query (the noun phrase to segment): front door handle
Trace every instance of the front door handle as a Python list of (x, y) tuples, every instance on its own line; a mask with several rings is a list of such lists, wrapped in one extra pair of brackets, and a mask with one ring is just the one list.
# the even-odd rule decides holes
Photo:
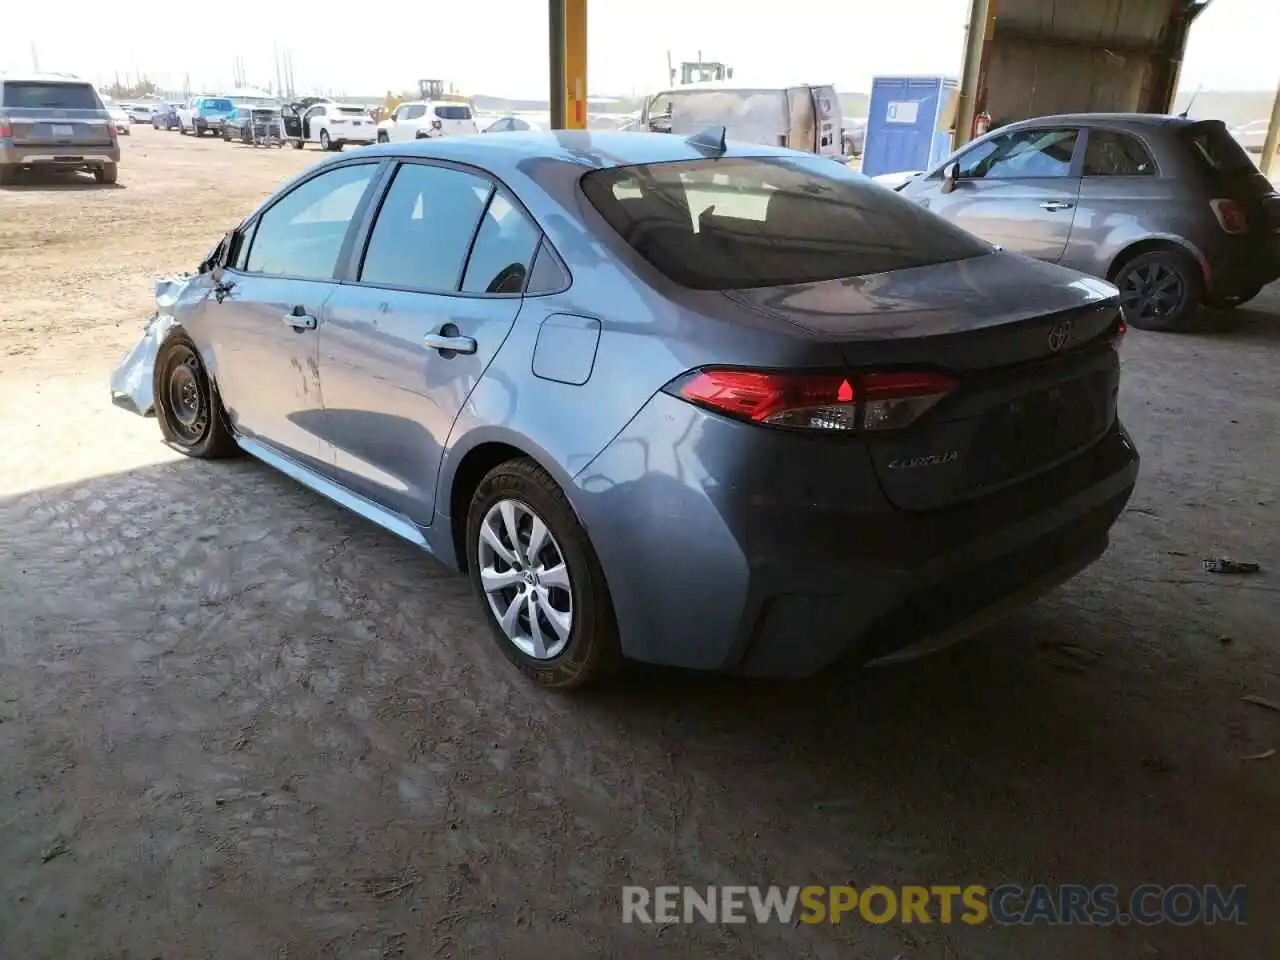
[(1060, 211), (1072, 209), (1075, 204), (1065, 201), (1047, 201), (1040, 204), (1042, 208), (1048, 211)]
[(474, 354), (478, 347), (474, 338), (459, 335), (458, 328), (452, 324), (445, 324), (437, 333), (429, 334), (424, 337), (424, 346), (439, 351), (443, 354)]
[(304, 307), (299, 305), (294, 307), (291, 312), (282, 317), (283, 322), (299, 332), (316, 329), (318, 324), (316, 317), (307, 313)]

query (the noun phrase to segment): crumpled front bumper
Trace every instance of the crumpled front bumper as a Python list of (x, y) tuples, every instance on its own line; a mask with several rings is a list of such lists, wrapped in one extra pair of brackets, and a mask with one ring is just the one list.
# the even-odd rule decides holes
[(159, 349), (177, 323), (173, 310), (182, 292), (192, 278), (179, 277), (159, 279), (156, 285), (156, 312), (149, 321), (142, 337), (128, 352), (112, 374), (110, 387), (112, 402), (117, 406), (142, 416), (154, 416), (154, 368)]

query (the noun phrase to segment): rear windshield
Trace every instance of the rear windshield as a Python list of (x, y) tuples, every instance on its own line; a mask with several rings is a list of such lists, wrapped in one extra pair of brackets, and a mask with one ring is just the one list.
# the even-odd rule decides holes
[(363, 116), (366, 112), (363, 108), (357, 107), (340, 107), (338, 110), (339, 113), (344, 115)]
[(0, 87), (0, 102), (3, 106), (12, 108), (86, 110), (102, 109), (97, 93), (91, 85), (84, 83), (32, 82), (7, 81)]
[(205, 99), (201, 105), (201, 109), (224, 111), (229, 111), (233, 109), (233, 105), (230, 100), (222, 99)]
[(582, 181), (584, 193), (608, 223), (644, 258), (673, 281), (690, 288), (712, 290), (785, 285), (865, 275), (975, 257), (991, 252), (990, 246), (892, 192), (830, 160), (817, 157), (707, 159), (605, 169), (587, 174)]
[(472, 119), (472, 114), (470, 108), (464, 105), (457, 106), (439, 106), (434, 108), (435, 117), (442, 119), (455, 120), (468, 120)]
[(1231, 174), (1256, 172), (1257, 168), (1246, 152), (1221, 122), (1211, 121), (1192, 125), (1184, 128), (1181, 135), (1190, 142), (1197, 157), (1213, 172)]

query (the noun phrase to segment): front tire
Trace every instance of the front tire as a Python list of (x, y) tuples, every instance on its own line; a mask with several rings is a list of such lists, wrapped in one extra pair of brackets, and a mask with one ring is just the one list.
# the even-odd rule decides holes
[(1201, 305), (1204, 295), (1204, 282), (1199, 266), (1188, 256), (1175, 250), (1161, 249), (1140, 254), (1125, 262), (1116, 273), (1113, 281), (1119, 289), (1126, 322), (1140, 329), (1164, 332), (1178, 330), (1186, 325)]
[(227, 425), (224, 411), (216, 390), (192, 341), (185, 334), (175, 333), (164, 342), (156, 358), (153, 379), (156, 416), (166, 443), (183, 454), (194, 458), (219, 459), (235, 455), (240, 451)]
[(322, 150), (327, 151), (332, 150), (332, 143), (329, 134), (327, 130), (321, 130), (319, 137), (319, 143)]
[(379, 131), (377, 134), (377, 143), (381, 144), (385, 144), (390, 142), (389, 135), (384, 131)]
[(616, 669), (621, 660), (617, 628), (606, 582), (590, 541), (561, 489), (547, 472), (530, 459), (522, 458), (498, 465), (485, 476), (473, 495), (467, 514), (467, 554), (469, 574), (495, 640), (505, 657), (533, 681), (550, 688), (572, 689), (602, 678)]

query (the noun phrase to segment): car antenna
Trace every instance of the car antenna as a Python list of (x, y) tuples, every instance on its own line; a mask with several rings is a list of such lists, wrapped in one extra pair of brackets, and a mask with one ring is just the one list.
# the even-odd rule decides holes
[(701, 151), (716, 155), (722, 155), (727, 151), (726, 138), (726, 128), (722, 126), (711, 126), (702, 131), (687, 138), (686, 142)]
[(1203, 82), (1196, 89), (1185, 107), (1183, 112), (1178, 115), (1180, 119), (1188, 119), (1190, 111), (1196, 99), (1203, 88)]

